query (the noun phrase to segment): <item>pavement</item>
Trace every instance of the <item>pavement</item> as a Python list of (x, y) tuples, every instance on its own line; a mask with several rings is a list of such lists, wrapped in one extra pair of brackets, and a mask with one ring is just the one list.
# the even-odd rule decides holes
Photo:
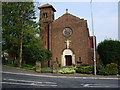
[(38, 73), (32, 70), (28, 70), (12, 67), (7, 66), (3, 66), (2, 69), (2, 71), (0, 73), (2, 73), (2, 82), (0, 82), (1, 83), (2, 83), (3, 88), (113, 88), (111, 89), (115, 88), (116, 89), (120, 87), (118, 84), (118, 83), (120, 79), (118, 76), (104, 76), (98, 75), (94, 76), (96, 75), (76, 74), (63, 74), (47, 73)]
[[(60, 78), (73, 78), (88, 79), (113, 79), (120, 80), (120, 79), (119, 75), (111, 75), (107, 76), (109, 75), (106, 76), (102, 75), (98, 75), (84, 74), (77, 74), (79, 73), (75, 74), (66, 74), (52, 73), (38, 73), (33, 70), (28, 70), (16, 67), (14, 67), (3, 65), (2, 73), (8, 73), (11, 74), (9, 73), (13, 74), (24, 75), (34, 76), (41, 77), (45, 77)], [(12, 68), (12, 72), (11, 71)]]

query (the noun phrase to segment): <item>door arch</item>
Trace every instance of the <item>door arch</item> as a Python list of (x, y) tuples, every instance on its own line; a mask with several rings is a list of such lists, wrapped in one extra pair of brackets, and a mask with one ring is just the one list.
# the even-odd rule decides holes
[(74, 64), (75, 64), (75, 56), (72, 51), (73, 50), (67, 49), (66, 48), (63, 52), (62, 56), (61, 65), (62, 66), (68, 66)]

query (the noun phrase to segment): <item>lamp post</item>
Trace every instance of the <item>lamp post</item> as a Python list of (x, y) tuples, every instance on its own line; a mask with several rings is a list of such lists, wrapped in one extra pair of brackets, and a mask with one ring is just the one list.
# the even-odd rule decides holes
[(95, 41), (94, 28), (93, 17), (92, 4), (92, 0), (91, 0), (90, 4), (91, 8), (91, 15), (92, 25), (92, 29), (93, 39), (93, 43), (94, 55), (94, 60), (93, 58), (94, 64), (94, 75), (96, 75), (96, 50)]

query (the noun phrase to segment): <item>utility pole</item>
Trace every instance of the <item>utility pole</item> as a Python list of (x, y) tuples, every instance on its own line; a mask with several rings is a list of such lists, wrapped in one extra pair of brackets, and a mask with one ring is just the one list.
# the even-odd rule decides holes
[(94, 55), (94, 61), (93, 59), (94, 63), (94, 75), (96, 75), (96, 48), (95, 41), (94, 28), (93, 17), (92, 4), (92, 0), (91, 0), (90, 4), (91, 8), (91, 15), (92, 25), (92, 29), (93, 39), (93, 43)]

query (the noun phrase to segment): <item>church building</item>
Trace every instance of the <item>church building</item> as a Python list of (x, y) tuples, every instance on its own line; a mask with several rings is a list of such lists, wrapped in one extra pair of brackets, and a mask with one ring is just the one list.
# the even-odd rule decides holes
[(44, 28), (40, 30), (40, 35), (42, 38), (45, 48), (51, 51), (52, 53), (52, 57), (50, 62), (46, 63), (47, 66), (51, 66), (55, 63), (58, 63), (61, 67), (65, 66), (78, 65), (85, 64), (89, 65), (93, 65), (93, 38), (89, 33), (89, 29), (87, 24), (87, 20), (82, 19), (73, 15), (67, 12), (69, 11), (66, 8), (66, 13), (62, 15), (62, 16), (55, 20), (54, 17), (54, 12), (56, 12), (55, 8), (51, 5), (50, 4), (46, 4), (39, 7), (38, 7), (40, 10), (40, 21), (41, 27), (43, 27)]

